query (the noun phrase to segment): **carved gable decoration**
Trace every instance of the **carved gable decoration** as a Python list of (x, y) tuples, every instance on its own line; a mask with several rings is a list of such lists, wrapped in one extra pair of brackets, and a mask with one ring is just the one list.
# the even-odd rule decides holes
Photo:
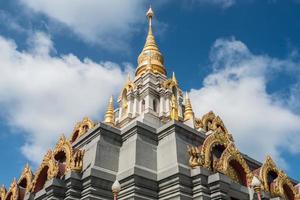
[(266, 191), (271, 192), (269, 191), (268, 180), (268, 176), (269, 172), (273, 172), (279, 175), (280, 170), (279, 170), (274, 162), (270, 156), (267, 156), (267, 157), (264, 163), (260, 169), (259, 176), (259, 177), (262, 181), (265, 192)]
[(86, 117), (81, 121), (83, 122), (78, 122), (75, 126), (75, 127), (71, 136), (71, 143), (75, 142), (75, 141), (87, 132), (87, 131), (95, 126), (92, 120), (91, 120), (87, 117)]
[(271, 185), (271, 195), (275, 197), (279, 196), (285, 199), (290, 199), (289, 196), (293, 196), (295, 200), (299, 200), (300, 198), (300, 196), (297, 192), (293, 185), (293, 184), (286, 174), (282, 171), (280, 171), (278, 176)]
[(229, 134), (225, 134), (224, 132), (216, 131), (215, 132), (208, 136), (205, 140), (203, 144), (200, 148), (188, 146), (188, 152), (190, 156), (189, 165), (193, 168), (197, 166), (202, 166), (207, 168), (211, 170), (211, 155), (212, 151), (215, 146), (220, 145), (226, 148), (231, 142), (233, 142), (232, 136)]
[[(221, 158), (215, 163), (217, 171), (221, 172), (230, 177), (234, 180), (239, 182), (243, 181), (245, 186), (246, 186), (250, 185), (253, 177), (253, 175), (242, 155), (240, 154), (239, 150), (235, 147), (234, 143), (230, 143), (222, 154)], [(236, 166), (230, 164), (234, 161)], [(241, 180), (241, 179), (245, 179), (246, 180)]]
[(10, 186), (10, 187), (6, 195), (5, 199), (14, 200), (18, 200), (19, 195), (19, 191), (16, 179), (14, 179)]
[(71, 142), (66, 139), (64, 135), (62, 135), (56, 145), (56, 146), (53, 151), (53, 155), (54, 159), (58, 161), (56, 157), (61, 155), (58, 154), (63, 153), (65, 156), (65, 173), (71, 169), (72, 161), (73, 152)]
[(204, 161), (203, 166), (209, 169), (211, 168), (211, 154), (212, 150), (215, 146), (220, 145), (224, 146), (226, 148), (233, 140), (232, 136), (229, 134), (225, 134), (224, 132), (216, 131), (215, 132), (208, 136), (205, 140), (202, 146), (201, 151), (201, 155), (203, 155), (204, 159)]
[(41, 174), (42, 170), (46, 167), (48, 168), (47, 171), (47, 175), (46, 180), (49, 180), (57, 176), (59, 171), (57, 164), (56, 166), (56, 161), (54, 159), (53, 154), (51, 150), (49, 150), (44, 157), (42, 162), (35, 174), (35, 176), (32, 185), (32, 191), (35, 191), (35, 189), (37, 182), (38, 179)]
[[(30, 191), (31, 189), (33, 179), (33, 175), (28, 164), (26, 164), (26, 166), (24, 168), (18, 181), (18, 185), (23, 186), (21, 187), (25, 187), (25, 191), (26, 193)], [(26, 185), (22, 185), (24, 184), (24, 181)]]
[(6, 194), (6, 189), (4, 185), (3, 184), (0, 190), (0, 200), (5, 200)]

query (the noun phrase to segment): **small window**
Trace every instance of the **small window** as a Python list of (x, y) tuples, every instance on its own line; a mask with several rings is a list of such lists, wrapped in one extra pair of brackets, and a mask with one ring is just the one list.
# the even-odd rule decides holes
[(144, 112), (145, 110), (145, 100), (143, 98), (141, 105), (141, 112)]
[(157, 112), (157, 102), (154, 98), (153, 103), (153, 111), (156, 112)]

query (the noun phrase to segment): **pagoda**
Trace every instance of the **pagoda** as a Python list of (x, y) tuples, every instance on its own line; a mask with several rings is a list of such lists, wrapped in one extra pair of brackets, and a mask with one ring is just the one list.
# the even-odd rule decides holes
[(152, 22), (154, 15), (151, 7), (146, 14), (149, 26), (145, 44), (137, 60), (137, 67), (133, 78), (128, 77), (117, 99), (110, 97), (103, 122), (96, 123), (87, 117), (76, 124), (73, 131), (68, 138), (63, 135), (59, 138), (55, 147), (47, 152), (37, 170), (33, 173), (27, 164), (18, 179), (14, 178), (9, 188), (2, 186), (0, 190), (0, 200), (19, 200), (64, 199), (72, 200), (79, 199), (139, 199), (143, 200), (168, 199), (196, 200), (223, 199), (229, 200), (242, 199), (273, 199), (300, 200), (300, 185), (277, 166), (271, 157), (267, 155), (265, 161), (261, 163), (240, 152), (236, 146), (233, 137), (225, 126), (221, 118), (211, 111), (200, 117), (195, 116), (188, 93), (183, 94), (174, 72), (169, 79), (164, 63), (164, 58), (158, 47), (153, 33)]

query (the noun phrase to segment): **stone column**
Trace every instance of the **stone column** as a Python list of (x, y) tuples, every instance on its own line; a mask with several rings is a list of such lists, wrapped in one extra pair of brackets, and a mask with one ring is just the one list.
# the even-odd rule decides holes
[(65, 199), (68, 200), (76, 200), (81, 198), (82, 183), (81, 180), (81, 174), (76, 172), (70, 171), (65, 176), (66, 191), (65, 195), (66, 195)]
[(55, 178), (46, 182), (45, 188), (46, 194), (46, 199), (57, 200), (64, 199), (66, 190), (64, 181), (60, 179)]

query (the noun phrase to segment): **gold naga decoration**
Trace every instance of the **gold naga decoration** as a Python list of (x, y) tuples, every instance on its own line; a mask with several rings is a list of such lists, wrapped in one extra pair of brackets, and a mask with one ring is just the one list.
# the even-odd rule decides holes
[(174, 94), (173, 94), (171, 98), (171, 110), (170, 117), (172, 120), (176, 120), (180, 119), (178, 117), (178, 107), (177, 100)]
[(210, 130), (214, 131), (209, 135), (207, 137), (200, 148), (196, 147), (193, 147), (189, 146), (188, 148), (188, 152), (190, 155), (189, 165), (193, 168), (197, 166), (202, 166), (211, 170), (211, 157), (211, 153), (214, 147), (218, 145), (222, 145), (225, 149), (231, 142), (234, 142), (232, 135), (228, 133), (220, 117), (216, 116), (215, 115), (211, 110), (210, 112), (204, 115), (200, 121), (199, 125), (201, 121), (202, 129), (204, 126), (208, 127), (206, 131)]
[(65, 156), (66, 160), (65, 161), (65, 173), (71, 170), (72, 161), (73, 151), (72, 146), (69, 140), (68, 141), (64, 135), (62, 135), (56, 145), (52, 153), (54, 158), (56, 161), (56, 157), (59, 153), (63, 152)]
[[(239, 183), (241, 183), (241, 178), (245, 178), (245, 184), (246, 186), (250, 185), (253, 177), (253, 175), (249, 167), (243, 157), (235, 146), (233, 142), (231, 142), (227, 147), (222, 154), (220, 158), (215, 164), (215, 169), (220, 172), (230, 177)], [(236, 171), (239, 169), (235, 169), (231, 164), (231, 160), (237, 162), (241, 167), (240, 171), (241, 170), (243, 170), (243, 172), (239, 171)], [(239, 177), (239, 174), (243, 174), (244, 172), (245, 176), (245, 177)]]
[(18, 181), (18, 185), (22, 184), (22, 183), (25, 179), (26, 186), (25, 184), (26, 189), (25, 187), (25, 193), (29, 192), (30, 191), (32, 186), (33, 176), (32, 172), (28, 164), (26, 164), (26, 166), (24, 168)]
[(110, 125), (113, 126), (115, 125), (114, 109), (113, 100), (113, 96), (111, 96), (109, 102), (107, 110), (105, 114), (105, 118), (104, 121), (105, 123)]
[(41, 173), (46, 166), (47, 168), (47, 179), (45, 180), (49, 180), (57, 176), (59, 171), (59, 169), (53, 156), (53, 154), (51, 150), (48, 150), (48, 151), (45, 155), (41, 164), (37, 170), (35, 174), (34, 181), (33, 179), (32, 186), (32, 191), (35, 191), (35, 189), (38, 179), (41, 174)]
[(93, 121), (87, 117), (84, 117), (82, 121), (77, 123), (74, 128), (73, 133), (71, 135), (71, 143), (73, 143), (75, 141), (87, 132), (87, 131), (95, 126)]
[(77, 150), (74, 152), (71, 168), (72, 171), (80, 172), (82, 171), (83, 163), (83, 158), (85, 151), (83, 150)]
[(0, 189), (0, 200), (5, 200), (6, 194), (6, 189), (4, 185), (2, 185)]
[(14, 178), (13, 182), (12, 182), (8, 191), (5, 197), (5, 199), (14, 200), (18, 200), (19, 196), (19, 190), (16, 179)]

